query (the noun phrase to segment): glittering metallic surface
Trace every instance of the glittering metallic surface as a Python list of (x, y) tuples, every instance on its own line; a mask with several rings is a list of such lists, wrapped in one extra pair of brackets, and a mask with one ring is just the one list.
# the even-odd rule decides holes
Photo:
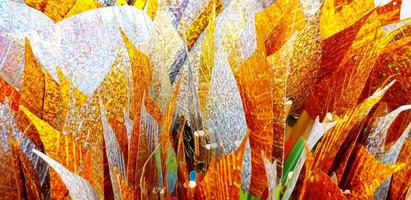
[(106, 153), (108, 160), (111, 181), (113, 186), (114, 195), (115, 199), (122, 199), (120, 191), (120, 187), (116, 177), (116, 169), (123, 179), (126, 177), (124, 158), (122, 153), (118, 142), (116, 138), (113, 130), (109, 123), (106, 115), (106, 111), (103, 104), (100, 99), (101, 118), (103, 126), (104, 138), (105, 143), (106, 147)]
[[(274, 106), (275, 101), (271, 95), (271, 90), (272, 86), (270, 68), (269, 64), (262, 53), (257, 51), (237, 70), (234, 73), (240, 92), (242, 98), (247, 126), (250, 133), (251, 161), (253, 170), (251, 178), (250, 189), (254, 194), (261, 194), (266, 183), (266, 179), (261, 176), (261, 172), (264, 168), (263, 162), (261, 156), (261, 151), (270, 152), (274, 158), (279, 162), (279, 172), (281, 172), (283, 159), (283, 148), (284, 124), (281, 124), (281, 118), (274, 118), (274, 116), (284, 116), (285, 109), (281, 109), (281, 101), (279, 106)], [(258, 80), (253, 78), (259, 76)], [(275, 119), (280, 120), (276, 123)]]
[[(56, 159), (60, 163), (70, 169), (74, 171), (76, 170), (82, 153), (81, 145), (77, 143), (71, 135), (64, 135), (60, 132), (56, 130), (52, 127), (29, 111), (25, 107), (21, 106), (20, 108), (27, 116), (31, 121), (38, 131), (41, 139), (44, 145), (45, 152), (51, 157)], [(65, 195), (66, 189), (62, 184), (56, 174), (51, 171), (51, 189), (53, 192), (52, 198), (61, 198)]]
[(136, 169), (135, 168), (137, 160), (135, 156), (137, 152), (140, 128), (140, 112), (142, 103), (142, 99), (145, 94), (147, 95), (149, 85), (151, 78), (151, 64), (145, 54), (137, 50), (136, 48), (123, 31), (122, 33), (127, 50), (130, 59), (131, 69), (131, 79), (133, 83), (133, 87), (132, 96), (133, 107), (131, 107), (132, 116), (134, 127), (129, 142), (127, 165), (127, 179), (133, 187), (137, 182), (135, 174)]
[(410, 129), (410, 56), (411, 22), (409, 16), (409, 1), (402, 0), (126, 0), (0, 0), (0, 199), (108, 199), (381, 199), (408, 199), (411, 169), (409, 133)]
[[(116, 52), (121, 43), (121, 34), (117, 31), (121, 27), (125, 31), (136, 44), (141, 44), (149, 38), (149, 34), (152, 30), (153, 24), (141, 11), (130, 7), (120, 7), (116, 8), (104, 8), (99, 10), (95, 10), (77, 15), (54, 25), (49, 22), (48, 27), (40, 30), (27, 33), (23, 32), (19, 35), (25, 36), (29, 36), (36, 56), (40, 61), (44, 67), (48, 70), (55, 80), (58, 80), (55, 67), (60, 67), (63, 72), (72, 81), (74, 85), (87, 94), (91, 94), (101, 82), (109, 70), (112, 63), (117, 56), (111, 52)], [(20, 31), (22, 28), (11, 26), (7, 26), (7, 32)], [(33, 11), (27, 15), (20, 15), (21, 20), (29, 21)], [(27, 30), (36, 25), (31, 23), (29, 27), (24, 27), (24, 23), (18, 24)], [(11, 7), (10, 13), (18, 12), (19, 8)], [(6, 13), (1, 15), (5, 21), (10, 16)], [(98, 35), (92, 34), (96, 31), (100, 31)], [(17, 43), (23, 44), (24, 40)], [(38, 27), (46, 26), (40, 24)], [(66, 49), (63, 51), (59, 50), (62, 48)], [(15, 20), (9, 23), (16, 23)], [(117, 24), (124, 24), (122, 27)], [(122, 21), (120, 23), (115, 21)], [(92, 66), (99, 66), (97, 68)]]
[(372, 154), (378, 157), (380, 157), (385, 151), (385, 144), (388, 130), (390, 126), (396, 118), (400, 113), (405, 111), (411, 109), (411, 105), (405, 105), (407, 106), (402, 106), (398, 108), (390, 113), (382, 117), (377, 119), (377, 120), (374, 124), (373, 128), (370, 133), (368, 137), (368, 141), (367, 148)]
[(74, 199), (91, 199), (89, 200), (99, 199), (97, 194), (96, 192), (91, 186), (88, 182), (79, 176), (71, 172), (62, 165), (56, 161), (52, 159), (46, 155), (36, 150), (32, 151), (44, 160), (58, 173), (70, 192), (71, 197)]
[(275, 199), (275, 195), (277, 170), (276, 168), (277, 168), (276, 160), (272, 163), (266, 157), (264, 152), (262, 152), (262, 158), (264, 162), (264, 165), (266, 174), (268, 191), (268, 198), (269, 200), (273, 200)]
[[(345, 182), (344, 187), (350, 190), (351, 194), (359, 198), (366, 198), (372, 196), (378, 187), (385, 179), (405, 166), (405, 164), (401, 163), (396, 164), (392, 165), (386, 165), (381, 163), (368, 152), (365, 147), (361, 145), (357, 145), (355, 149), (355, 159), (352, 165), (352, 171), (348, 176)], [(375, 173), (367, 173), (372, 170)]]
[(349, 133), (351, 129), (361, 122), (371, 109), (382, 97), (382, 96), (389, 88), (394, 82), (390, 82), (392, 83), (383, 88), (379, 90), (361, 104), (356, 108), (349, 111), (338, 121), (334, 128), (333, 128), (326, 133), (316, 149), (314, 155), (316, 159), (314, 165), (317, 166), (324, 171), (328, 173), (334, 166), (334, 160), (338, 159), (337, 155), (339, 151), (345, 140), (349, 138)]
[[(401, 136), (383, 155), (379, 158), (382, 163), (388, 164), (392, 164), (396, 163), (401, 150), (406, 139), (409, 138), (409, 134), (411, 129), (411, 124), (409, 124)], [(377, 198), (386, 199), (390, 183), (391, 183), (391, 177), (390, 177), (381, 184), (377, 190), (374, 195), (376, 199)]]
[[(391, 181), (390, 187), (388, 192), (387, 199), (396, 199), (405, 197), (409, 186), (411, 184), (411, 180), (406, 177), (409, 177), (411, 173), (411, 168), (409, 165), (396, 174), (393, 175)], [(409, 140), (406, 140), (401, 150), (398, 158), (398, 162), (409, 163), (410, 158), (409, 154), (411, 151), (411, 144)]]
[(306, 178), (305, 183), (305, 189), (301, 195), (302, 198), (311, 199), (317, 198), (324, 199), (333, 199), (342, 200), (347, 199), (336, 183), (334, 183), (331, 179), (326, 173), (321, 170), (317, 169), (313, 169), (310, 173), (308, 177)]
[(241, 185), (241, 172), (242, 164), (241, 164), (245, 149), (246, 145), (247, 137), (245, 137), (241, 144), (236, 151), (230, 154), (224, 156), (217, 161), (213, 160), (215, 157), (212, 158), (211, 165), (201, 184), (197, 187), (198, 194), (195, 195), (201, 198), (224, 199), (238, 199)]
[[(7, 100), (4, 104), (1, 105), (1, 132), (9, 135), (4, 135), (3, 138), (6, 139), (13, 136), (15, 141), (20, 144), (19, 147), (24, 153), (31, 162), (37, 174), (40, 184), (42, 188), (45, 200), (51, 198), (47, 193), (50, 189), (48, 184), (46, 180), (48, 179), (48, 168), (47, 164), (43, 161), (36, 155), (31, 150), (36, 148), (35, 144), (26, 137), (24, 137), (23, 133), (19, 130), (14, 119), (13, 120), (12, 111), (7, 104)], [(7, 158), (6, 154), (2, 153), (4, 156), (4, 158)], [(4, 144), (4, 148), (5, 147), (9, 146)], [(8, 180), (6, 178), (2, 180)], [(11, 130), (13, 132), (8, 132)], [(3, 141), (6, 142), (8, 141)], [(7, 149), (2, 149), (5, 150)]]
[(332, 122), (324, 123), (319, 122), (319, 118), (317, 117), (315, 120), (313, 125), (310, 131), (309, 135), (307, 139), (307, 145), (308, 145), (310, 150), (312, 150), (318, 142), (324, 135), (326, 133), (332, 128), (336, 125), (337, 122), (336, 121)]

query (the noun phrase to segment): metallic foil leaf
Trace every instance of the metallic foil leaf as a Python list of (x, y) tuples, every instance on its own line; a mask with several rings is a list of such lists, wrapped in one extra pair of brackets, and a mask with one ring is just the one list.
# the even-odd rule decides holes
[(46, 15), (52, 19), (53, 19), (53, 21), (57, 22), (61, 21), (65, 17), (75, 4), (78, 1), (74, 0), (46, 0), (47, 3), (43, 11), (45, 15)]
[[(209, 17), (210, 18), (208, 24), (207, 28), (205, 31), (205, 37), (201, 45), (201, 59), (199, 71), (199, 76), (198, 93), (200, 104), (201, 113), (204, 115), (207, 113), (205, 112), (208, 99), (211, 82), (212, 72), (214, 65), (215, 41), (215, 19), (216, 15), (215, 6), (214, 4), (211, 13)], [(203, 116), (206, 118), (208, 117)]]
[(313, 124), (308, 137), (307, 140), (307, 144), (308, 146), (311, 151), (324, 135), (326, 133), (337, 124), (337, 121), (331, 122), (327, 122), (329, 123), (323, 122), (324, 123), (319, 122), (319, 117), (317, 116)]
[(61, 164), (58, 162), (52, 159), (46, 155), (34, 149), (32, 151), (48, 163), (56, 172), (61, 178), (64, 183), (67, 187), (69, 191), (70, 196), (74, 199), (85, 200), (95, 200), (99, 199), (97, 192), (95, 191), (88, 181), (85, 180), (79, 176), (70, 171)]
[[(21, 88), (22, 82), (22, 76), (23, 66), (20, 64), (23, 63), (24, 55), (24, 51), (22, 46), (10, 36), (0, 36), (0, 56), (1, 54), (0, 61), (0, 77), (12, 85), (16, 88)], [(7, 24), (3, 21), (2, 23)], [(1, 31), (6, 31), (5, 29)]]
[(197, 184), (195, 197), (203, 199), (239, 199), (240, 195), (241, 179), (241, 174), (242, 162), (248, 136), (246, 136), (236, 151), (230, 154), (223, 156), (219, 160), (215, 160), (215, 156), (212, 157), (211, 164), (207, 172), (202, 181)]
[[(56, 67), (59, 67), (65, 76), (71, 81), (74, 86), (87, 95), (91, 95), (101, 83), (109, 71), (117, 55), (118, 50), (123, 43), (121, 33), (118, 31), (121, 27), (127, 34), (132, 42), (146, 53), (154, 46), (146, 42), (153, 36), (154, 27), (153, 23), (147, 15), (142, 11), (129, 6), (123, 6), (119, 7), (108, 7), (96, 9), (81, 13), (55, 24), (52, 24), (37, 31), (33, 31), (29, 33), (23, 33), (29, 38), (33, 48), (33, 52), (40, 61), (44, 67), (57, 82), (58, 76), (56, 72)], [(29, 16), (24, 15), (20, 17), (28, 21)], [(22, 44), (23, 40), (18, 42)]]
[(315, 161), (314, 165), (322, 170), (327, 173), (334, 168), (335, 163), (338, 158), (337, 155), (346, 140), (350, 138), (349, 135), (350, 131), (361, 123), (375, 104), (378, 103), (385, 93), (394, 82), (392, 82), (381, 89), (377, 91), (354, 109), (349, 110), (345, 115), (338, 120), (336, 126), (327, 132), (315, 150), (314, 157), (315, 155)]
[(411, 179), (407, 178), (411, 176), (411, 157), (409, 156), (411, 152), (411, 142), (408, 140), (406, 140), (401, 151), (400, 152), (397, 162), (406, 164), (406, 167), (397, 173), (392, 176), (390, 187), (388, 193), (387, 199), (391, 200), (405, 198), (406, 197), (407, 189), (408, 191), (411, 184)]
[(196, 42), (200, 35), (206, 28), (210, 22), (210, 18), (212, 20), (213, 15), (218, 15), (222, 10), (222, 4), (221, 0), (210, 0), (206, 6), (201, 12), (198, 17), (194, 19), (190, 26), (189, 26), (186, 31), (184, 26), (179, 26), (180, 32), (184, 32), (183, 37), (184, 35), (187, 46), (188, 50), (191, 50), (195, 42)]
[[(20, 110), (24, 112), (34, 125), (38, 131), (41, 139), (44, 145), (45, 152), (59, 162), (64, 164), (64, 166), (76, 172), (79, 162), (82, 152), (82, 146), (76, 142), (72, 136), (68, 135), (64, 135), (36, 116), (23, 106), (20, 106)], [(56, 174), (51, 171), (51, 194), (52, 198), (63, 198), (66, 192), (66, 188)]]
[(147, 98), (150, 97), (154, 100), (163, 113), (165, 113), (172, 95), (172, 87), (169, 75), (172, 65), (181, 52), (180, 49), (185, 48), (182, 40), (172, 24), (172, 16), (168, 9), (163, 7), (158, 10), (156, 17), (153, 22), (155, 30), (150, 40), (150, 48), (147, 55), (152, 66), (151, 69), (152, 73), (151, 77), (150, 88), (147, 92)]
[[(160, 145), (161, 161), (162, 165), (161, 166), (162, 174), (163, 186), (166, 186), (168, 183), (168, 163), (167, 161), (169, 156), (169, 148), (171, 144), (170, 133), (172, 128), (173, 122), (173, 116), (175, 111), (176, 105), (177, 95), (179, 91), (180, 85), (181, 82), (179, 81), (176, 86), (173, 97), (169, 103), (167, 110), (161, 123), (161, 129), (159, 141)], [(167, 192), (166, 195), (168, 198), (171, 194)]]
[[(280, 49), (285, 43), (292, 34), (296, 31), (301, 31), (304, 27), (306, 23), (303, 14), (301, 6), (300, 1), (294, 0), (278, 0), (266, 9), (256, 14), (256, 18), (255, 20), (256, 26), (256, 30), (257, 46), (260, 48), (264, 48), (266, 53), (268, 56), (274, 53)], [(293, 26), (288, 26), (288, 24), (293, 24)]]
[(367, 146), (367, 148), (374, 156), (379, 157), (385, 152), (385, 147), (387, 134), (388, 130), (393, 122), (401, 112), (411, 109), (411, 105), (404, 105), (384, 116), (379, 118), (375, 121), (368, 137)]
[[(406, 129), (401, 136), (379, 159), (382, 163), (387, 164), (395, 164), (405, 141), (407, 139), (411, 129), (411, 122), (407, 127)], [(392, 178), (390, 176), (377, 190), (374, 195), (375, 198), (386, 199), (390, 183)]]
[(21, 198), (38, 199), (43, 200), (41, 199), (45, 199), (42, 192), (41, 188), (40, 181), (37, 176), (36, 172), (33, 167), (29, 159), (25, 156), (24, 152), (20, 149), (20, 145), (17, 142), (13, 137), (10, 137), (10, 141), (13, 154), (14, 162), (15, 163), (20, 166), (15, 168), (16, 172), (18, 169), (21, 173), (15, 173), (17, 179), (21, 179), (18, 181), (22, 181), (21, 184), (23, 184), (23, 188), (19, 188), (20, 199)]
[[(317, 80), (317, 75), (320, 68), (321, 54), (320, 31), (319, 17), (320, 13), (314, 9), (314, 13), (306, 16), (307, 19), (305, 27), (299, 32), (295, 39), (292, 51), (287, 53), (292, 54), (287, 65), (288, 72), (286, 94), (287, 92), (287, 98), (293, 102), (293, 112), (301, 108), (306, 98), (314, 87)], [(312, 4), (316, 4), (313, 0)], [(309, 4), (309, 1), (305, 2)]]
[(160, 5), (159, 4), (158, 0), (146, 0), (146, 12), (148, 16), (152, 19), (154, 19), (156, 15), (157, 11), (158, 10)]
[[(326, 132), (332, 128), (336, 125), (336, 121), (332, 122), (322, 122), (324, 123), (319, 122), (319, 117), (317, 117), (314, 122), (309, 133), (306, 144), (307, 148), (303, 149), (299, 158), (298, 159), (297, 163), (292, 172), (291, 178), (288, 180), (287, 187), (284, 193), (283, 198), (283, 199), (288, 200), (291, 196), (296, 186), (298, 179), (307, 159), (307, 150), (311, 151)], [(310, 156), (312, 156), (310, 152), (309, 151)]]
[[(345, 179), (344, 188), (345, 188), (351, 191), (351, 194), (359, 198), (368, 198), (373, 196), (375, 191), (384, 181), (388, 177), (394, 173), (399, 171), (406, 166), (402, 163), (391, 165), (386, 165), (379, 162), (365, 147), (360, 144), (357, 144), (354, 151), (355, 153), (353, 162), (350, 169), (349, 173)], [(371, 171), (372, 173), (368, 173)]]
[(94, 0), (76, 0), (76, 1), (69, 11), (68, 12), (64, 17), (65, 18), (67, 18), (83, 12), (98, 8), (100, 7), (99, 3)]
[(152, 69), (151, 63), (146, 55), (138, 50), (133, 44), (123, 31), (121, 31), (124, 42), (126, 46), (130, 61), (131, 67), (131, 78), (133, 85), (131, 103), (131, 109), (132, 117), (134, 124), (134, 129), (129, 142), (127, 170), (127, 180), (130, 186), (134, 188), (138, 180), (136, 180), (136, 166), (137, 158), (138, 144), (140, 129), (140, 113), (144, 94), (147, 94), (151, 80), (152, 73), (151, 69)]
[[(151, 191), (154, 186), (156, 177), (156, 173), (148, 173), (143, 176), (143, 172), (146, 168), (148, 172), (152, 170), (152, 161), (148, 161), (150, 157), (155, 150), (155, 149), (159, 144), (159, 138), (161, 130), (160, 124), (145, 110), (145, 106), (143, 104), (141, 110), (141, 115), (140, 128), (138, 149), (137, 156), (136, 173), (136, 177), (137, 181), (141, 181), (143, 179), (148, 180), (152, 180), (146, 182), (146, 187), (141, 186), (136, 188), (138, 192), (143, 192), (142, 189), (149, 191)], [(148, 166), (145, 166), (146, 162), (149, 162)], [(143, 101), (146, 101), (146, 98), (144, 97)], [(142, 197), (143, 193), (139, 196)]]
[(40, 11), (44, 11), (45, 8), (47, 4), (47, 0), (25, 0), (25, 3), (31, 7)]
[(49, 73), (45, 72), (44, 74), (45, 82), (44, 95), (43, 110), (43, 114), (42, 119), (53, 127), (58, 130), (62, 130), (62, 124), (61, 119), (62, 121), (62, 116), (60, 116), (61, 106), (60, 102), (61, 102), (60, 88), (57, 82), (53, 79)]
[[(356, 22), (361, 18), (369, 11), (371, 11), (374, 7), (374, 2), (371, 0), (356, 0), (344, 2), (344, 3), (339, 5), (335, 5), (335, 0), (325, 0), (323, 6), (322, 6), (320, 26), (321, 28), (321, 38), (325, 39), (343, 30)], [(336, 7), (339, 6), (340, 8)]]
[[(205, 118), (208, 122), (207, 123), (209, 136), (211, 141), (218, 143), (224, 154), (228, 154), (233, 152), (237, 149), (237, 145), (242, 141), (246, 134), (247, 128), (242, 101), (234, 75), (229, 65), (226, 54), (224, 52), (215, 62), (215, 67), (213, 68), (207, 105)], [(251, 176), (251, 156), (249, 144), (247, 144), (243, 164), (242, 188), (248, 190)]]
[(265, 169), (268, 187), (268, 200), (275, 200), (276, 187), (277, 171), (276, 159), (272, 164), (271, 161), (267, 159), (264, 152), (262, 152), (262, 158), (264, 162)]
[[(285, 122), (285, 110), (283, 106), (283, 98), (274, 98), (272, 92), (276, 92), (276, 96), (281, 96), (281, 92), (274, 89), (272, 78), (274, 74), (264, 54), (260, 51), (256, 51), (247, 61), (243, 63), (239, 69), (234, 72), (240, 92), (243, 103), (246, 120), (250, 136), (251, 157), (252, 171), (250, 190), (251, 194), (261, 195), (266, 185), (266, 179), (260, 175), (264, 168), (263, 161), (261, 157), (261, 151), (271, 152), (273, 158), (278, 161), (278, 173), (282, 172), (283, 154), (283, 142)], [(278, 103), (278, 107), (273, 105)]]
[(24, 79), (22, 88), (21, 93), (21, 104), (28, 108), (33, 113), (41, 118), (42, 117), (44, 96), (45, 84), (44, 72), (43, 72), (39, 62), (34, 55), (31, 48), (30, 42), (26, 38), (25, 43), (25, 56)]
[(19, 106), (20, 102), (21, 95), (19, 91), (18, 91), (11, 85), (6, 81), (4, 79), (0, 78), (0, 102), (5, 103), (6, 98), (8, 99), (10, 106), (12, 110), (17, 111)]
[[(31, 163), (32, 167), (36, 173), (36, 177), (41, 186), (41, 191), (44, 195), (44, 199), (50, 199), (50, 188), (49, 181), (48, 168), (47, 164), (43, 161), (36, 155), (32, 151), (32, 149), (37, 148), (36, 145), (19, 130), (13, 116), (12, 110), (8, 105), (8, 100), (6, 99), (4, 103), (0, 107), (0, 111), (1, 115), (0, 120), (0, 131), (6, 135), (1, 136), (6, 140), (14, 138), (15, 142), (19, 144), (19, 148), (24, 154), (24, 156), (22, 155), (21, 159), (24, 160), (28, 159)], [(3, 150), (7, 150), (9, 147), (9, 141), (2, 142)], [(26, 164), (25, 163), (25, 167), (31, 171), (31, 167)], [(4, 158), (7, 159), (7, 155), (6, 153)], [(7, 180), (7, 178), (4, 179)]]
[(109, 167), (111, 180), (112, 185), (115, 199), (118, 200), (122, 199), (120, 188), (120, 184), (117, 179), (116, 174), (116, 170), (120, 174), (122, 179), (126, 178), (126, 167), (124, 161), (123, 155), (119, 144), (113, 130), (110, 125), (106, 116), (106, 111), (103, 104), (100, 98), (100, 105), (101, 119), (103, 126), (104, 139), (106, 147), (106, 153), (108, 160)]
[(342, 200), (347, 199), (344, 195), (343, 193), (336, 183), (334, 183), (330, 177), (324, 172), (317, 168), (315, 169), (310, 171), (309, 175), (305, 179), (304, 183), (305, 187), (300, 197), (302, 199), (331, 199)]
[(16, 171), (20, 169), (14, 164), (13, 159), (17, 159), (13, 154), (10, 143), (10, 130), (9, 119), (10, 115), (8, 110), (6, 106), (2, 103), (0, 106), (0, 169), (1, 167), (0, 174), (0, 192), (4, 198), (20, 198), (19, 190), (23, 187), (19, 183), (19, 178), (18, 173), (21, 171)]

